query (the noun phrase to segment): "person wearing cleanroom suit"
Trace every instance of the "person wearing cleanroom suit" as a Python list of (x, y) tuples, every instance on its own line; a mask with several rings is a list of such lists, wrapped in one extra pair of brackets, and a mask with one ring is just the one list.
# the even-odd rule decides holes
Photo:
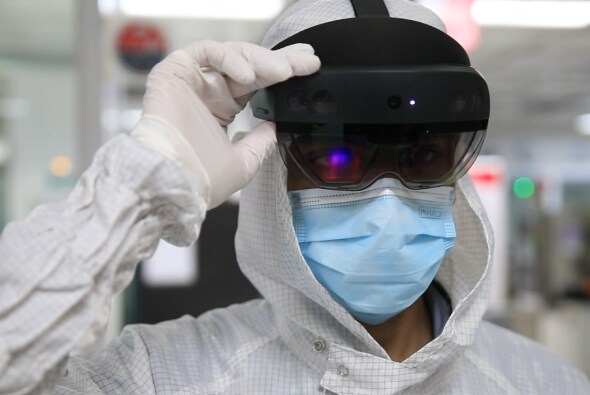
[[(274, 123), (264, 121), (233, 142), (226, 137), (226, 127), (257, 90), (294, 77), (313, 74), (322, 66), (311, 45), (298, 44), (270, 51), (280, 41), (310, 27), (356, 16), (350, 0), (302, 0), (294, 2), (270, 28), (261, 46), (237, 42), (200, 41), (170, 54), (148, 74), (142, 118), (130, 135), (118, 135), (104, 145), (65, 201), (36, 208), (26, 219), (7, 225), (0, 241), (0, 393), (245, 394), (590, 394), (590, 384), (583, 374), (536, 343), (482, 320), (491, 283), (490, 271), (493, 236), (485, 212), (468, 176), (450, 184), (418, 191), (406, 188), (396, 177), (383, 177), (361, 191), (326, 190), (310, 183), (285, 164), (278, 151)], [(261, 293), (261, 299), (155, 325), (131, 325), (99, 352), (74, 354), (76, 347), (98, 339), (105, 328), (112, 296), (130, 283), (138, 262), (152, 255), (160, 238), (181, 246), (195, 242), (207, 211), (242, 189), (236, 247), (240, 268)], [(419, 22), (444, 31), (444, 25), (434, 13), (409, 0), (384, 0), (389, 16)], [(419, 215), (417, 202), (425, 202), (440, 215)]]

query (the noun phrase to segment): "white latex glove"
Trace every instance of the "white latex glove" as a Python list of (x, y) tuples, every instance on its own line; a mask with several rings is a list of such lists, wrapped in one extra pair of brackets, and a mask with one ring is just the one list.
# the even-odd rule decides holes
[(208, 40), (195, 43), (181, 50), (173, 52), (154, 68), (148, 76), (142, 117), (130, 135), (148, 146), (163, 153), (177, 162), (187, 174), (194, 188), (204, 194), (209, 208), (217, 207), (232, 194), (245, 186), (254, 176), (265, 158), (273, 151), (276, 141), (274, 124), (267, 122), (260, 124), (237, 142), (231, 143), (226, 134), (226, 127), (243, 108), (255, 90), (298, 76), (310, 74), (320, 69), (320, 62), (308, 44), (297, 44), (274, 51), (249, 43), (233, 42), (223, 43)]

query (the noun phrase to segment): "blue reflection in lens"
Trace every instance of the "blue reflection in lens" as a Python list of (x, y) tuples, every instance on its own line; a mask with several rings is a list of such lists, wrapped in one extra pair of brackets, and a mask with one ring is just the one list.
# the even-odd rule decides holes
[(353, 179), (358, 177), (360, 164), (360, 160), (354, 156), (353, 152), (348, 147), (338, 147), (331, 150), (326, 156), (327, 164), (323, 176), (324, 180), (337, 181), (341, 181)]
[(351, 162), (352, 158), (352, 153), (348, 149), (340, 147), (334, 150), (329, 153), (329, 162), (331, 166), (336, 167), (347, 165)]

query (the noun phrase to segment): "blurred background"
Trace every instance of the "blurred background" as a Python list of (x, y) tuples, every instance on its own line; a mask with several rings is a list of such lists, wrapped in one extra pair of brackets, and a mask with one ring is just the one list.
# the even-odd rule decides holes
[[(492, 115), (483, 153), (471, 172), (496, 232), (494, 284), (487, 318), (542, 343), (590, 375), (590, 181), (590, 1), (510, 0), (423, 0), (447, 23), (448, 31), (469, 51), (472, 63), (489, 82), (492, 100)], [(8, 222), (24, 218), (36, 205), (65, 198), (99, 146), (114, 135), (129, 132), (139, 117), (147, 72), (170, 51), (202, 38), (259, 42), (268, 25), (291, 0), (165, 0), (0, 0), (0, 230)], [(256, 291), (238, 271), (232, 246), (240, 195), (209, 213), (198, 244), (182, 250), (162, 243), (154, 257), (142, 264), (129, 290), (115, 299), (108, 337), (116, 336), (125, 323), (158, 322), (257, 297)], [(237, 118), (233, 131), (248, 126), (244, 118)]]

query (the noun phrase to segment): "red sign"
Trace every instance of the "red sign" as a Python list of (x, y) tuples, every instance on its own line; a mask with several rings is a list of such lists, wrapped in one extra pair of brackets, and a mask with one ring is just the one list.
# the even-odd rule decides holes
[(134, 23), (124, 26), (118, 34), (116, 44), (119, 57), (126, 66), (134, 70), (141, 71), (148, 71), (164, 58), (166, 51), (166, 47), (164, 38), (160, 30), (153, 26)]

